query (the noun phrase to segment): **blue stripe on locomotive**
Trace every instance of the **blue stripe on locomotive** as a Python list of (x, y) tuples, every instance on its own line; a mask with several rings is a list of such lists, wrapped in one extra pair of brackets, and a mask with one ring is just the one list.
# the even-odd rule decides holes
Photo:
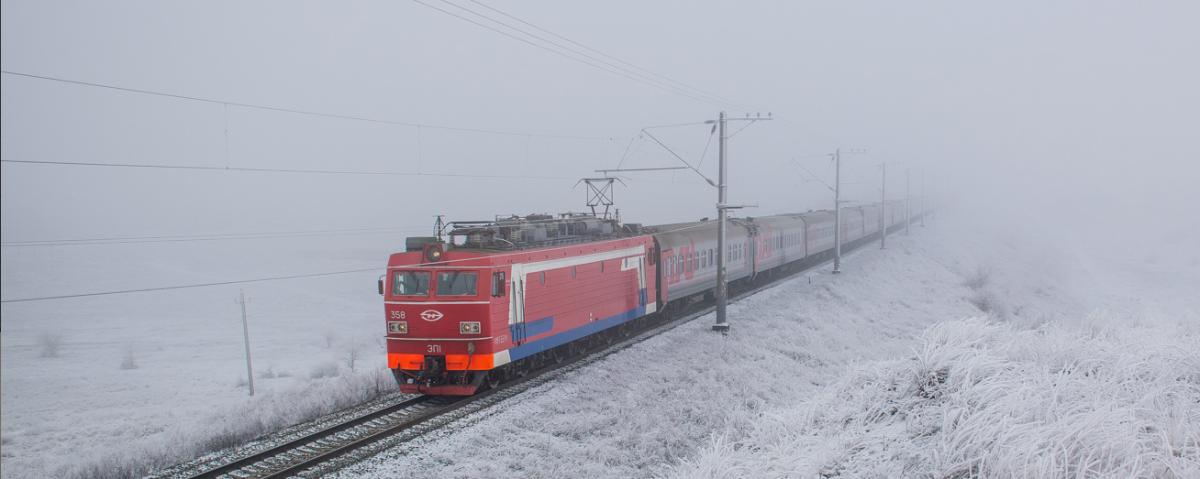
[[(568, 330), (561, 333), (534, 341), (509, 349), (510, 360), (515, 361), (561, 345), (621, 324), (645, 315), (645, 306), (639, 306), (633, 309)], [(531, 325), (550, 320), (547, 324), (552, 323), (554, 317), (548, 317), (526, 324)], [(529, 336), (536, 334), (529, 330), (525, 329)]]

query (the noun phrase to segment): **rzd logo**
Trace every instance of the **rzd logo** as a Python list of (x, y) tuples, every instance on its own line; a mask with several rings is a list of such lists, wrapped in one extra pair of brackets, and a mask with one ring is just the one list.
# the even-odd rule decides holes
[(436, 310), (426, 310), (420, 313), (420, 317), (424, 320), (432, 322), (440, 319), (444, 316), (442, 313)]

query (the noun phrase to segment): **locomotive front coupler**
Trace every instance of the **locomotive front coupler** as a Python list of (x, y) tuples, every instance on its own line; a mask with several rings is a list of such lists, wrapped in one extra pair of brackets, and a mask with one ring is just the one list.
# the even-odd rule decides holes
[(445, 358), (440, 356), (425, 356), (422, 366), (423, 368), (417, 376), (418, 381), (427, 380), (435, 380), (442, 379), (446, 371)]

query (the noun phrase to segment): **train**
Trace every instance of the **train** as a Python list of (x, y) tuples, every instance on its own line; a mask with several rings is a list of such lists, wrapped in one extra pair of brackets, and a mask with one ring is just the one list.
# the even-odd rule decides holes
[[(453, 222), (440, 226), (436, 236), (406, 238), (404, 251), (389, 256), (386, 273), (377, 280), (386, 318), (387, 364), (402, 392), (451, 396), (473, 395), (552, 361), (564, 361), (588, 343), (626, 335), (640, 322), (660, 317), (712, 297), (717, 281), (717, 222), (710, 220), (648, 226), (590, 214), (500, 216), (492, 220)], [(835, 219), (832, 210), (728, 219), (726, 275), (730, 290), (775, 279), (833, 258), (835, 246)], [(846, 249), (878, 237), (883, 229), (894, 230), (918, 215), (906, 214), (903, 202), (843, 208), (840, 239)]]

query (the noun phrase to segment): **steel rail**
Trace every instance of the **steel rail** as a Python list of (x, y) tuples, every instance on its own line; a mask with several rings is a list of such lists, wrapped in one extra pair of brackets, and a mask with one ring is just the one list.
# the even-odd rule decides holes
[(307, 445), (353, 428), (358, 427), (385, 416), (403, 411), (426, 403), (435, 398), (430, 396), (418, 396), (376, 410), (372, 412), (337, 423), (317, 431), (277, 445), (251, 455), (239, 458), (233, 461), (187, 476), (191, 479), (203, 479), (214, 478), (247, 468), (301, 448)]

